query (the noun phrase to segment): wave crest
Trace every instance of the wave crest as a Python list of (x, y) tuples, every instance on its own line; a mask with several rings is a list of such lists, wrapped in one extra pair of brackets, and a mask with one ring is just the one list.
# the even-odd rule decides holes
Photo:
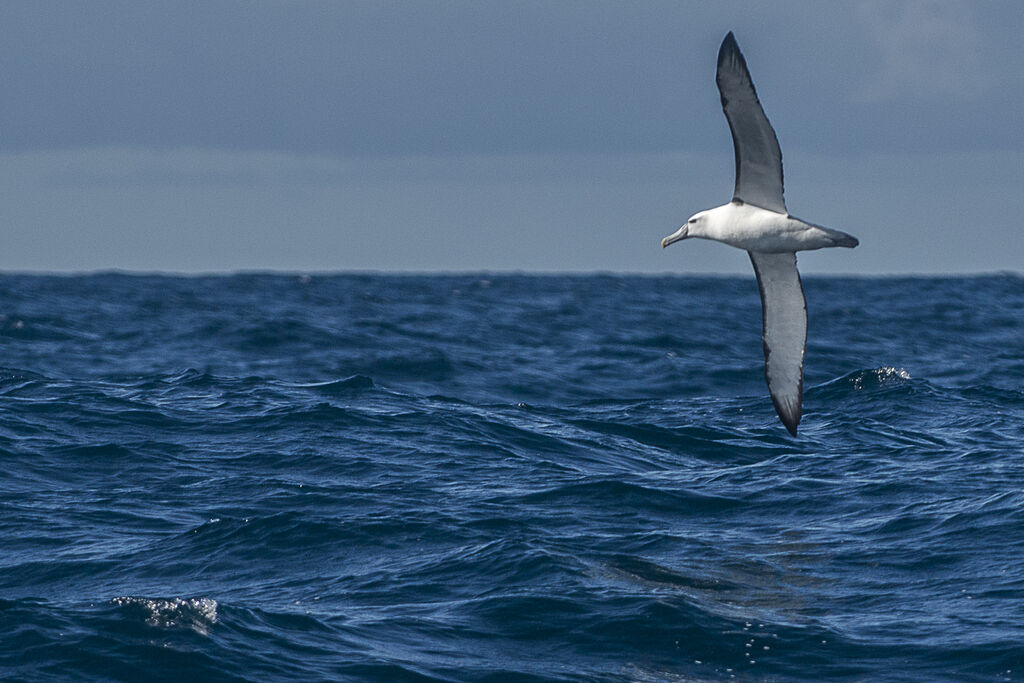
[(112, 599), (114, 605), (123, 608), (130, 613), (143, 617), (146, 624), (151, 627), (167, 629), (189, 629), (201, 635), (207, 635), (211, 625), (218, 621), (217, 609), (219, 604), (211, 598), (178, 598), (166, 599), (124, 596)]
[(902, 368), (897, 368), (886, 366), (880, 368), (853, 373), (850, 377), (852, 385), (855, 390), (901, 384), (905, 381), (911, 379), (909, 372)]

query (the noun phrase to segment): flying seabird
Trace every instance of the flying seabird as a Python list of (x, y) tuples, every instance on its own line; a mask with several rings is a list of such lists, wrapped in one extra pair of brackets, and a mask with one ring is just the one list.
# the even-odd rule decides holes
[(782, 157), (777, 137), (760, 104), (744, 58), (733, 35), (730, 31), (723, 41), (718, 56), (716, 81), (733, 138), (736, 166), (735, 192), (730, 203), (694, 214), (679, 230), (662, 240), (662, 247), (687, 238), (709, 239), (747, 250), (754, 268), (762, 302), (763, 322), (762, 333), (767, 384), (776, 410), (784, 426), (795, 436), (802, 412), (803, 372), (807, 325), (806, 303), (796, 263), (796, 251), (833, 247), (856, 247), (859, 241), (849, 234), (806, 222), (790, 215), (784, 203)]

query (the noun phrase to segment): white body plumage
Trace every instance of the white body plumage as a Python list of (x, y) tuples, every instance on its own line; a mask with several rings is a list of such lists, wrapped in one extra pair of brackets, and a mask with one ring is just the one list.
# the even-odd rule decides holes
[(663, 240), (663, 247), (684, 238), (698, 238), (718, 241), (744, 250), (768, 253), (781, 253), (840, 246), (853, 247), (858, 243), (855, 238), (845, 233), (806, 222), (793, 216), (772, 211), (738, 201), (733, 201), (727, 204), (695, 214), (677, 232)]

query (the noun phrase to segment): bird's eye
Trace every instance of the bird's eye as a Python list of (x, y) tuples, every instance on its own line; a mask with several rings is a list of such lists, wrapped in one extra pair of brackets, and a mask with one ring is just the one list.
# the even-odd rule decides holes
[(694, 218), (690, 218), (692, 219), (689, 219), (688, 223), (692, 224), (696, 223), (696, 219)]

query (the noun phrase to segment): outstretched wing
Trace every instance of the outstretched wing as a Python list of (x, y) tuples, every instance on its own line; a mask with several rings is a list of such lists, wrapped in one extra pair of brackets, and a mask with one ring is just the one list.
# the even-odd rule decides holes
[(763, 317), (763, 343), (765, 359), (765, 373), (770, 393), (777, 412), (784, 425), (795, 437), (802, 413), (803, 369), (807, 331), (806, 303), (794, 253), (767, 253), (750, 251), (749, 255), (755, 271), (762, 301)]
[(759, 207), (785, 214), (787, 213), (783, 195), (783, 175), (781, 150), (775, 133), (760, 104), (745, 61), (732, 32), (723, 39), (718, 58), (716, 82), (720, 92), (722, 105), (732, 133), (736, 164), (736, 180), (734, 198)]

